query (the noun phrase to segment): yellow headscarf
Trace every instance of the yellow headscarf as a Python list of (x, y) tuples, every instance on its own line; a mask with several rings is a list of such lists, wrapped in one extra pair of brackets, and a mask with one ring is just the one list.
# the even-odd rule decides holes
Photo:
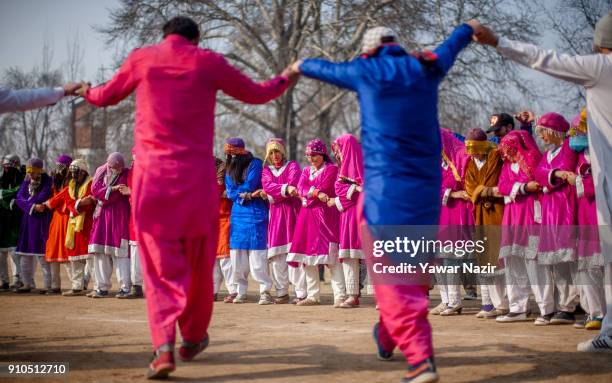
[[(75, 243), (75, 236), (76, 232), (81, 232), (83, 229), (85, 221), (85, 213), (81, 213), (76, 216), (71, 215), (68, 222), (67, 232), (66, 237), (65, 244), (66, 248), (70, 249), (74, 249)], [(84, 198), (90, 184), (91, 184), (92, 180), (89, 176), (79, 188), (76, 192), (76, 180), (72, 179), (69, 183), (69, 187), (68, 191), (71, 198), (77, 200)]]

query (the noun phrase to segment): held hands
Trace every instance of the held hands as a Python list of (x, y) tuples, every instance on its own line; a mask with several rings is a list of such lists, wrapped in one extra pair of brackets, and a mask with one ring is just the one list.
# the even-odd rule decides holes
[(529, 124), (534, 122), (535, 120), (535, 115), (532, 111), (525, 110), (516, 114), (515, 117), (517, 120), (523, 124)]
[(290, 86), (294, 86), (297, 82), (299, 79), (301, 73), (299, 67), (303, 60), (299, 60), (289, 65), (285, 68), (281, 74), (281, 75), (286, 77), (289, 79), (290, 85)]
[(330, 197), (324, 193), (323, 192), (319, 192), (317, 195), (317, 197), (321, 202), (326, 203), (330, 200)]
[(119, 187), (118, 189), (121, 194), (127, 196), (131, 195), (131, 189), (127, 186), (122, 184), (117, 186)]
[(534, 181), (530, 181), (526, 184), (525, 189), (526, 191), (531, 193), (535, 193), (539, 192), (542, 188), (540, 184), (538, 182)]
[(330, 207), (334, 207), (335, 205), (335, 203), (336, 199), (334, 198), (329, 198), (327, 202), (327, 206)]
[(85, 97), (84, 96), (91, 86), (91, 84), (83, 81), (79, 83), (79, 88), (75, 90), (76, 95), (83, 97)]
[(93, 205), (95, 203), (95, 199), (91, 196), (87, 196), (80, 200), (79, 206), (81, 206), (81, 207)]
[(456, 199), (468, 200), (470, 199), (468, 193), (464, 190), (460, 190), (462, 191), (455, 191), (450, 193), (450, 197)]
[(76, 96), (78, 91), (79, 91), (82, 86), (82, 83), (76, 83), (68, 82), (70, 83), (66, 83), (63, 87), (65, 96)]
[(478, 20), (472, 19), (466, 23), (473, 28), (474, 32), (472, 37), (474, 41), (484, 45), (488, 45), (496, 47), (498, 43), (498, 38), (492, 30), (488, 27), (482, 25)]
[(299, 197), (299, 195), (296, 187), (289, 185), (286, 190), (287, 194), (293, 197)]
[(564, 177), (561, 177), (571, 185), (575, 185), (577, 176), (575, 173), (567, 171), (565, 171)]
[(37, 204), (35, 205), (34, 206), (34, 211), (40, 213), (44, 212), (45, 208), (46, 208), (45, 205), (41, 204)]

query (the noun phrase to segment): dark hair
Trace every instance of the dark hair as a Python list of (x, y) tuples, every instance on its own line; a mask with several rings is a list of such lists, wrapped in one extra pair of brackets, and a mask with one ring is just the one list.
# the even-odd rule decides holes
[(241, 184), (245, 182), (246, 172), (250, 164), (253, 159), (253, 155), (249, 152), (250, 153), (239, 155), (227, 155), (226, 162), (226, 170), (230, 177), (236, 184)]
[(198, 25), (190, 18), (182, 16), (178, 16), (171, 19), (163, 26), (163, 36), (166, 37), (172, 34), (177, 34), (186, 38), (189, 40), (199, 39), (200, 35), (200, 31)]

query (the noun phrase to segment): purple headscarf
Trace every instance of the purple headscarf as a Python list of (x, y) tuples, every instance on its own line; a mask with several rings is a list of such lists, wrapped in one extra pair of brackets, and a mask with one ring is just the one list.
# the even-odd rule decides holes
[(61, 164), (67, 166), (65, 167), (69, 167), (73, 160), (71, 157), (65, 154), (62, 154), (57, 157), (56, 162), (57, 164)]

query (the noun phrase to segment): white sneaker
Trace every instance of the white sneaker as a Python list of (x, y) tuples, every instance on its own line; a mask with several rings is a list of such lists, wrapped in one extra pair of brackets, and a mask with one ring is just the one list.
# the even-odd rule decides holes
[(496, 319), (497, 322), (502, 323), (509, 323), (527, 321), (529, 320), (528, 315), (529, 314), (525, 312), (523, 313), (513, 313), (511, 312), (505, 315), (499, 316)]
[(247, 301), (247, 295), (245, 294), (238, 294), (234, 299), (232, 303), (236, 304), (240, 304), (248, 302)]
[(441, 312), (447, 309), (447, 304), (442, 302), (437, 306), (435, 307), (429, 312), (431, 315), (440, 315)]
[(258, 303), (260, 305), (269, 305), (274, 304), (274, 300), (270, 294), (270, 293), (266, 291), (261, 294), (260, 299)]
[(612, 336), (611, 336), (601, 334), (591, 340), (579, 343), (577, 346), (577, 350), (581, 352), (602, 353), (612, 353)]

